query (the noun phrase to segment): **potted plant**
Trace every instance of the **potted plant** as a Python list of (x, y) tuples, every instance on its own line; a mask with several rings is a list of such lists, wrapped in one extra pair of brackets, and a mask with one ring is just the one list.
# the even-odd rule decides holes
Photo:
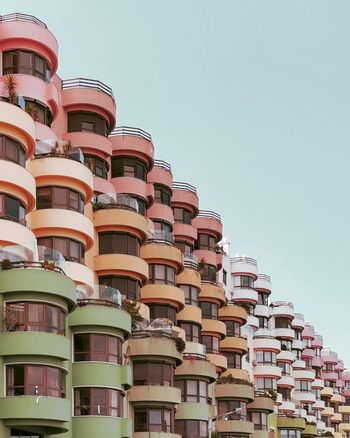
[(46, 270), (50, 270), (52, 271), (56, 269), (56, 265), (55, 261), (45, 260), (46, 261), (42, 262), (42, 267)]
[(93, 173), (95, 169), (94, 161), (91, 157), (88, 157), (85, 159), (85, 163), (84, 163), (86, 167), (88, 167), (89, 170)]
[(1, 264), (1, 269), (4, 270), (8, 270), (12, 269), (12, 263), (10, 259), (6, 258), (4, 259), (0, 262)]
[(10, 74), (5, 77), (4, 83), (8, 93), (9, 103), (16, 105), (17, 103), (18, 92), (17, 87), (18, 89), (18, 84), (14, 75)]
[(138, 306), (137, 302), (128, 300), (123, 298), (122, 303), (122, 309), (128, 313), (131, 317), (131, 322), (132, 330), (136, 330), (138, 323), (139, 323), (143, 321), (143, 317), (140, 315)]
[(174, 337), (176, 348), (176, 350), (181, 353), (185, 350), (186, 346), (186, 345), (185, 341), (181, 338), (180, 337), (176, 337), (175, 339)]
[(31, 116), (33, 120), (36, 120), (37, 118), (37, 107), (36, 107), (34, 102), (27, 102), (25, 106), (25, 111)]

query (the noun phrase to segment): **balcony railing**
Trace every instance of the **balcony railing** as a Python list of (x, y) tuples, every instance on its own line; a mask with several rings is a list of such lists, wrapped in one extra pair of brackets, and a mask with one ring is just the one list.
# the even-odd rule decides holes
[(171, 165), (165, 161), (161, 160), (154, 160), (154, 167), (161, 168), (171, 173), (172, 172)]
[(95, 285), (94, 288), (95, 293), (99, 298), (99, 300), (112, 302), (116, 304), (120, 307), (122, 304), (122, 296), (121, 292), (117, 289), (110, 286), (104, 285)]
[(197, 194), (197, 192), (196, 187), (190, 184), (182, 182), (173, 182), (173, 189), (178, 190), (186, 190), (190, 191), (195, 194)]
[(88, 305), (95, 305), (109, 307), (117, 308), (119, 309), (120, 308), (119, 304), (116, 303), (112, 301), (105, 299), (85, 298), (81, 299), (77, 299), (77, 305), (81, 307)]
[(294, 309), (294, 304), (290, 302), (284, 301), (275, 301), (270, 304), (271, 307), (279, 307), (283, 306), (290, 307), (293, 309)]
[(152, 139), (150, 134), (143, 130), (139, 128), (136, 128), (124, 126), (119, 126), (114, 129), (109, 136), (134, 136), (143, 138), (152, 143)]
[(238, 256), (230, 259), (230, 262), (233, 263), (246, 263), (251, 264), (255, 266), (257, 266), (257, 262), (255, 259), (248, 257), (242, 256)]
[(62, 82), (62, 89), (64, 90), (78, 88), (84, 88), (93, 89), (98, 91), (103, 92), (109, 96), (114, 100), (114, 95), (112, 90), (110, 87), (98, 80), (89, 79), (85, 78), (72, 78), (74, 79), (70, 79), (64, 80)]
[(18, 13), (11, 13), (13, 14), (8, 14), (0, 16), (0, 20), (1, 22), (14, 21), (26, 21), (34, 23), (39, 25), (47, 29), (47, 25), (43, 22), (37, 18), (35, 16), (26, 14)]
[(198, 270), (198, 259), (195, 255), (191, 254), (185, 254), (184, 257), (184, 263), (185, 267), (193, 269)]
[(271, 282), (271, 277), (269, 275), (265, 274), (258, 274), (258, 280), (265, 280), (269, 282)]
[(199, 212), (197, 216), (199, 218), (205, 218), (217, 220), (221, 222), (221, 217), (219, 214), (212, 211), (204, 210), (199, 210)]
[(153, 230), (148, 232), (147, 238), (147, 242), (150, 243), (155, 243), (173, 245), (174, 243), (174, 238), (171, 232), (164, 230)]
[(139, 206), (138, 201), (134, 198), (130, 196), (123, 194), (109, 193), (111, 194), (101, 194), (94, 198), (93, 209), (95, 211), (106, 209), (115, 209), (113, 208), (120, 209), (129, 210), (139, 212)]

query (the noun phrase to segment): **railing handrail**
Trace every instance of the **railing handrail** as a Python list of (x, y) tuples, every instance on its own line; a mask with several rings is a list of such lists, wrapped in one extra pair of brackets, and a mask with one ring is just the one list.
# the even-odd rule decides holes
[(198, 259), (194, 254), (188, 255), (190, 254), (185, 254), (184, 257), (184, 265), (187, 267), (194, 269), (198, 269)]
[(120, 308), (120, 305), (113, 301), (105, 299), (85, 298), (81, 298), (83, 299), (77, 299), (77, 303), (79, 306), (92, 305), (97, 305), (109, 307)]
[(41, 26), (45, 28), (47, 28), (47, 26), (44, 22), (32, 15), (20, 13), (10, 13), (12, 14), (7, 14), (0, 16), (0, 21), (6, 22), (7, 21), (25, 21), (32, 22)]
[(192, 185), (188, 183), (175, 181), (173, 183), (173, 189), (180, 190), (186, 190), (190, 191), (195, 194), (197, 194), (197, 188)]
[(114, 129), (109, 135), (109, 137), (114, 136), (134, 136), (141, 137), (147, 140), (152, 143), (152, 139), (151, 134), (139, 128), (130, 127), (126, 126), (121, 126), (114, 128)]
[(49, 157), (60, 158), (65, 158), (73, 160), (82, 164), (85, 162), (78, 160), (72, 156), (68, 155), (69, 154), (59, 153), (59, 154), (51, 152), (46, 152), (48, 153), (43, 153), (35, 154), (33, 157), (33, 159), (49, 158)]
[(220, 214), (217, 213), (213, 211), (207, 210), (199, 210), (197, 217), (200, 218), (206, 218), (213, 219), (217, 220), (221, 222), (221, 218)]
[(171, 245), (175, 244), (174, 243), (174, 238), (171, 232), (170, 231), (162, 230), (153, 230), (148, 232), (147, 237), (147, 242), (150, 243), (165, 243)]
[(64, 275), (65, 275), (64, 271), (58, 266), (55, 266), (51, 269), (45, 268), (44, 265), (45, 262), (37, 261), (28, 261), (22, 260), (20, 261), (14, 261), (10, 262), (12, 267), (11, 269), (18, 269), (25, 268), (23, 269), (30, 268), (37, 269), (48, 270), (60, 273)]
[(172, 172), (171, 165), (167, 162), (163, 160), (154, 160), (154, 167), (162, 168), (163, 169), (170, 172), (170, 173)]
[(249, 257), (241, 256), (238, 256), (230, 258), (230, 262), (232, 263), (236, 263), (243, 262), (251, 264), (255, 266), (257, 266), (257, 260), (254, 259)]
[(126, 194), (118, 193), (112, 193), (110, 194), (106, 193), (98, 195), (96, 199), (95, 197), (96, 202), (94, 202), (94, 208), (93, 206), (94, 211), (102, 209), (111, 209), (115, 208), (131, 210), (139, 213), (139, 205), (137, 199), (134, 198)]
[(62, 81), (62, 89), (64, 90), (74, 88), (88, 88), (95, 89), (95, 90), (103, 92), (109, 96), (114, 100), (114, 96), (112, 88), (108, 86), (102, 82), (98, 80), (90, 79), (86, 78), (82, 78), (78, 78), (66, 79)]
[(170, 339), (174, 339), (172, 333), (167, 332), (167, 331), (155, 329), (156, 330), (134, 330), (132, 334), (133, 338), (141, 338), (156, 337), (160, 337)]
[(291, 307), (293, 310), (294, 308), (294, 304), (290, 302), (284, 301), (274, 301), (269, 305), (272, 307), (278, 307), (282, 306)]
[(265, 280), (271, 282), (271, 277), (269, 275), (265, 274), (258, 274), (258, 280)]

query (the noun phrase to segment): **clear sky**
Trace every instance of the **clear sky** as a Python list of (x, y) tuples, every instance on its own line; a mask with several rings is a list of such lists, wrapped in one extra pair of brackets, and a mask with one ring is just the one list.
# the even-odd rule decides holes
[(99, 79), (112, 87), (117, 100), (118, 124), (140, 127), (151, 133), (156, 147), (156, 157), (172, 163), (175, 180), (188, 182), (196, 186), (200, 197), (200, 207), (222, 213), (224, 233), (231, 242), (231, 251), (257, 258), (260, 272), (272, 275), (274, 299), (294, 301), (297, 310), (324, 336), (325, 344), (331, 346), (350, 367), (350, 337), (349, 236), (350, 214), (349, 199), (350, 79), (350, 2), (346, 0), (149, 0), (72, 1), (1, 0), (2, 14), (17, 12), (32, 14), (43, 20), (57, 37), (60, 47), (59, 74), (64, 78), (83, 77)]

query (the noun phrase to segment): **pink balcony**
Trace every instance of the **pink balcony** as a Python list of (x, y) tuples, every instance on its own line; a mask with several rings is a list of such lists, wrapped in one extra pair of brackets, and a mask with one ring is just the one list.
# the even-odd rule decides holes
[(315, 331), (314, 327), (311, 325), (307, 324), (304, 329), (302, 333), (302, 337), (306, 339), (315, 339), (316, 334)]
[(311, 346), (314, 348), (322, 348), (323, 346), (323, 339), (321, 335), (317, 334), (316, 334), (315, 338), (312, 341)]
[(312, 358), (312, 367), (316, 367), (321, 368), (323, 365), (323, 359), (320, 357), (319, 357), (316, 356)]
[(192, 211), (192, 217), (194, 217), (198, 214), (199, 202), (196, 189), (195, 187), (187, 183), (179, 182), (173, 182), (173, 193), (171, 203), (172, 207), (180, 207), (188, 209)]
[(154, 166), (150, 173), (149, 173), (147, 178), (148, 182), (153, 183), (153, 184), (158, 183), (166, 186), (172, 189), (173, 185), (173, 178), (170, 164), (164, 161), (160, 160), (154, 160)]
[(197, 217), (192, 221), (192, 225), (197, 228), (198, 231), (204, 232), (215, 233), (217, 241), (220, 241), (222, 238), (222, 231), (223, 227), (220, 215), (214, 212), (205, 210), (200, 210)]

